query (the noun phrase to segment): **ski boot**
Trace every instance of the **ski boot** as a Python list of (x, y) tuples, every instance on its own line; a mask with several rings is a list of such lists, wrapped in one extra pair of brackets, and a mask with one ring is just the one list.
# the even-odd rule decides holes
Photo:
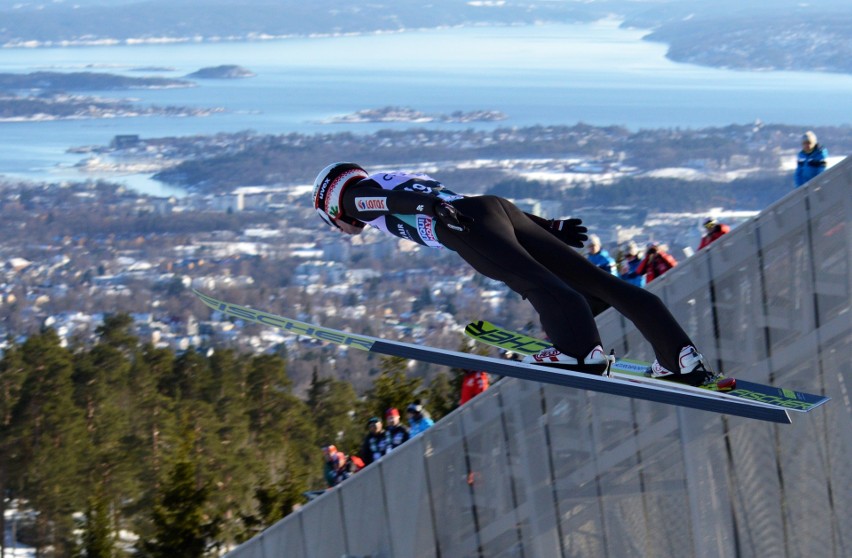
[(615, 360), (614, 356), (605, 354), (601, 346), (597, 345), (583, 358), (578, 360), (563, 353), (554, 347), (550, 347), (539, 352), (525, 357), (521, 362), (531, 364), (536, 364), (596, 375), (611, 376), (611, 367)]
[(692, 345), (683, 348), (679, 355), (679, 373), (673, 372), (663, 367), (656, 358), (645, 374), (648, 377), (661, 379), (717, 391), (729, 391), (735, 389), (736, 385), (734, 378), (726, 378), (719, 373), (712, 371), (707, 367), (703, 356)]

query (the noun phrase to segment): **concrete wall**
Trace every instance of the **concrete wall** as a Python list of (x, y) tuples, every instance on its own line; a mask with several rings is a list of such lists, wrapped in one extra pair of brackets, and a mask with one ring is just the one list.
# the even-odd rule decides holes
[[(829, 395), (833, 401), (807, 415), (795, 414), (793, 425), (775, 425), (659, 404), (508, 379), (497, 384), (433, 428), (228, 554), (234, 558), (309, 557), (632, 557), (852, 557), (852, 314), (852, 272), (852, 159), (847, 159), (650, 285), (663, 298), (705, 354), (728, 375)], [(611, 310), (598, 318), (605, 343), (623, 356), (652, 359), (649, 349), (629, 323)]]

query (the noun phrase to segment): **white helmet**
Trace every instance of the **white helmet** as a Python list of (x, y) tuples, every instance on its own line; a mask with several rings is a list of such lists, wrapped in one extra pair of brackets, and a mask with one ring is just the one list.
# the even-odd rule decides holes
[(344, 215), (341, 205), (341, 197), (345, 188), (362, 180), (369, 177), (368, 173), (360, 166), (354, 163), (338, 162), (328, 166), (320, 172), (314, 182), (313, 197), (314, 206), (320, 216), (327, 224), (340, 228), (335, 221), (339, 220), (355, 226), (364, 226), (361, 222)]

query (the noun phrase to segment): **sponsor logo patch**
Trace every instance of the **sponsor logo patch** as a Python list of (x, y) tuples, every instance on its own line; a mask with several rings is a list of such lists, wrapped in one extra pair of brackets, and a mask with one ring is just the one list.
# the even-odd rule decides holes
[(403, 223), (397, 223), (396, 226), (397, 230), (396, 235), (407, 240), (413, 240), (405, 227)]
[(387, 197), (356, 197), (355, 202), (356, 208), (360, 211), (379, 211), (388, 212)]
[(434, 233), (432, 222), (432, 218), (424, 215), (417, 215), (417, 231), (420, 238), (427, 242), (438, 243), (437, 239)]
[(538, 362), (543, 362), (547, 360), (554, 362), (558, 362), (558, 358), (561, 353), (557, 349), (553, 347), (549, 347), (532, 356)]

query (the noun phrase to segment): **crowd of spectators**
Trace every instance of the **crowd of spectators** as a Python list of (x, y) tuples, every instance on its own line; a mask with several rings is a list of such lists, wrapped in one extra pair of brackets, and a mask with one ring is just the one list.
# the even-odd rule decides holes
[[(336, 486), (361, 469), (378, 460), (406, 442), (434, 425), (434, 421), (420, 400), (415, 400), (406, 409), (408, 426), (402, 424), (399, 409), (389, 408), (385, 413), (384, 422), (380, 417), (374, 416), (368, 419), (367, 424), (368, 431), (357, 454), (347, 455), (332, 444), (322, 447), (325, 462), (324, 475), (328, 488)], [(489, 381), (487, 373), (480, 371), (466, 370), (462, 383), (460, 402), (462, 405), (489, 387)]]

